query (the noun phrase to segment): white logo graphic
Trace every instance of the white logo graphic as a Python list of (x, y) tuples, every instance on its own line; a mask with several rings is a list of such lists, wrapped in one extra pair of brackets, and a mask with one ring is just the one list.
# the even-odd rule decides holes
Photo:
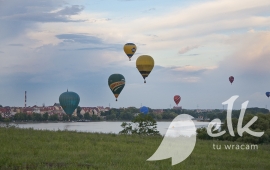
[(162, 142), (156, 151), (147, 161), (152, 161), (161, 160), (169, 158), (172, 158), (172, 165), (178, 164), (179, 163), (186, 159), (192, 152), (195, 146), (196, 140), (196, 128), (194, 123), (192, 120), (193, 117), (189, 115), (185, 114), (181, 114), (176, 117), (171, 123), (166, 133)]
[[(253, 136), (260, 137), (265, 133), (263, 132), (254, 132), (249, 129), (249, 128), (258, 118), (259, 117), (255, 116), (243, 127), (242, 126), (244, 116), (248, 103), (248, 101), (247, 101), (242, 104), (240, 115), (238, 120), (237, 129), (239, 136), (242, 136), (243, 132), (247, 132), (249, 134)], [(228, 100), (222, 103), (222, 104), (226, 104), (228, 105), (227, 112), (227, 124), (229, 132), (231, 136), (235, 136), (233, 129), (231, 116), (232, 114), (232, 109), (234, 101), (240, 96), (234, 95), (236, 96), (233, 96)], [(226, 131), (225, 130), (221, 132), (214, 134), (212, 133), (211, 129), (213, 125), (212, 123), (221, 124), (221, 123), (220, 119), (215, 119), (211, 121), (207, 128), (207, 132), (209, 136), (213, 137), (217, 137), (222, 135), (226, 133)], [(218, 129), (217, 127), (213, 130), (217, 130)]]

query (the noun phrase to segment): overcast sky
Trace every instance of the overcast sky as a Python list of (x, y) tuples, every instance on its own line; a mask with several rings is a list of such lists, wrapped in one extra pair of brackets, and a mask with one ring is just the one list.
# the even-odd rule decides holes
[[(186, 109), (193, 109), (198, 107), (202, 109), (223, 109), (222, 103), (234, 95), (241, 96), (235, 101), (234, 109), (239, 109), (242, 103), (249, 99), (248, 107), (270, 107), (270, 100), (266, 97), (265, 92), (270, 91), (270, 79), (269, 75), (270, 61), (270, 0), (232, 0), (189, 0), (79, 0), (75, 1), (35, 0), (0, 0), (0, 104), (4, 106), (24, 106), (24, 91), (28, 92), (27, 101), (27, 106), (40, 105), (52, 105), (59, 100), (59, 95), (68, 89), (79, 94), (81, 100), (79, 106), (110, 106), (116, 108), (134, 106), (140, 108), (141, 104), (153, 108), (167, 108), (175, 106), (173, 95), (180, 95), (182, 99), (179, 105)], [(144, 84), (142, 77), (136, 68), (136, 59), (143, 54), (152, 56), (155, 62), (155, 66)], [(115, 73), (120, 73), (126, 78), (126, 84), (117, 102), (108, 86), (108, 77)], [(130, 62), (123, 50), (123, 45), (129, 42), (136, 43), (137, 51)], [(228, 79), (231, 75), (235, 77), (235, 81), (231, 85)]]

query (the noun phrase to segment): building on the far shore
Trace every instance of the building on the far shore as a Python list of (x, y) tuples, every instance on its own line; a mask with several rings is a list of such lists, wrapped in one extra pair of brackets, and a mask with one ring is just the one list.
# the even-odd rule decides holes
[(176, 110), (182, 110), (182, 106), (174, 106), (173, 109)]

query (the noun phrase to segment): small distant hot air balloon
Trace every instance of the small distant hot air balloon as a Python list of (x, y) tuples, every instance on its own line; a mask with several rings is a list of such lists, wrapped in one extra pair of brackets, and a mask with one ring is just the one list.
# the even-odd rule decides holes
[(80, 102), (80, 98), (78, 94), (74, 92), (69, 92), (67, 89), (67, 92), (62, 93), (59, 97), (59, 101), (61, 106), (65, 112), (66, 114), (71, 115), (78, 106), (79, 102)]
[(144, 114), (147, 114), (149, 111), (148, 107), (144, 106), (143, 105), (140, 109), (140, 112)]
[(131, 57), (133, 56), (136, 51), (137, 48), (135, 44), (133, 43), (126, 43), (123, 48), (124, 50), (124, 51), (129, 58), (129, 61), (131, 61)]
[(146, 83), (145, 78), (148, 77), (148, 76), (152, 70), (154, 66), (154, 60), (151, 56), (147, 55), (141, 55), (143, 56), (139, 56), (136, 61), (136, 66), (138, 70), (144, 79), (144, 83)]
[(175, 95), (174, 98), (174, 100), (178, 107), (179, 101), (180, 103), (181, 97), (179, 95)]
[(125, 79), (123, 75), (119, 74), (113, 74), (109, 77), (108, 82), (108, 84), (116, 99), (116, 102), (119, 95), (123, 89), (125, 85)]
[(266, 92), (266, 95), (269, 99), (270, 93), (270, 92)]
[(229, 78), (230, 83), (232, 84), (234, 80), (234, 78), (235, 77), (231, 76)]

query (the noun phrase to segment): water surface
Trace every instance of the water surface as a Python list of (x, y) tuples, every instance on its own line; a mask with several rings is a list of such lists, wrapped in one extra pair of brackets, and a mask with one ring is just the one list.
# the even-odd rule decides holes
[[(25, 123), (15, 124), (20, 128), (32, 128), (38, 130), (54, 130), (52, 131), (59, 130), (77, 131), (82, 132), (92, 132), (109, 133), (113, 133), (117, 134), (123, 129), (121, 126), (122, 122), (111, 122), (103, 121), (101, 122), (68, 122), (48, 123)], [(160, 135), (165, 135), (166, 132), (171, 122), (157, 122), (157, 130), (162, 134)], [(196, 128), (205, 127), (210, 123), (208, 122), (200, 122), (194, 121)]]

